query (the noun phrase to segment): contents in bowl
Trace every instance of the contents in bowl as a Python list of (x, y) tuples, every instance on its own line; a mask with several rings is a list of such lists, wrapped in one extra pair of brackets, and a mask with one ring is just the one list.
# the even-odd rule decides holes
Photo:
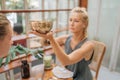
[(32, 30), (34, 30), (40, 33), (44, 33), (42, 34), (49, 32), (52, 28), (52, 22), (50, 21), (31, 21), (30, 24), (32, 28)]

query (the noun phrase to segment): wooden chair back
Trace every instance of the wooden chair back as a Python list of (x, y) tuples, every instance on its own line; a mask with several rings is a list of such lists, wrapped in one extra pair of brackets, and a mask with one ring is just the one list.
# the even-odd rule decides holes
[(94, 53), (92, 61), (89, 65), (90, 69), (95, 72), (95, 75), (93, 77), (94, 80), (97, 80), (100, 67), (105, 53), (106, 49), (106, 47), (104, 43), (103, 42), (95, 41), (91, 41), (93, 42), (95, 46), (94, 47)]

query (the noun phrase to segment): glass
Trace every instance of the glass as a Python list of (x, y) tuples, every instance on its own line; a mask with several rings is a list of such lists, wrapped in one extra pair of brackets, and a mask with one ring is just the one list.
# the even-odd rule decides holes
[(45, 71), (47, 69), (51, 69), (52, 67), (52, 56), (50, 55), (44, 55), (43, 62)]
[(23, 33), (25, 33), (26, 29), (25, 16), (27, 14), (23, 13), (6, 13), (6, 15), (10, 22), (13, 28), (14, 26), (14, 24), (21, 24), (23, 28)]
[(31, 69), (31, 78), (34, 78), (29, 80), (43, 80), (44, 74), (45, 74), (44, 69), (44, 64), (40, 64), (33, 66)]
[(42, 0), (34, 0), (36, 1), (32, 0), (29, 0), (28, 3), (28, 8), (30, 9), (39, 10), (37, 9), (42, 9)]
[(8, 10), (15, 9), (24, 9), (24, 0), (8, 0), (5, 2), (6, 8), (6, 9), (10, 9)]
[(6, 80), (10, 80), (10, 72), (8, 70), (6, 73), (5, 71), (6, 79)]
[(56, 1), (58, 0), (51, 0), (53, 1), (49, 0), (44, 0), (44, 9), (56, 9)]
[[(58, 8), (60, 9), (64, 9), (68, 8), (68, 0), (58, 0)], [(61, 5), (62, 3), (62, 7)]]
[(22, 80), (21, 72), (17, 73), (17, 77), (16, 75), (14, 80)]
[(0, 0), (0, 11), (1, 9), (2, 3), (1, 2), (3, 1)]
[[(6, 80), (11, 80), (10, 71), (10, 70), (6, 71), (5, 74)], [(4, 64), (3, 64), (2, 68), (3, 66), (5, 70), (8, 69), (9, 66)]]

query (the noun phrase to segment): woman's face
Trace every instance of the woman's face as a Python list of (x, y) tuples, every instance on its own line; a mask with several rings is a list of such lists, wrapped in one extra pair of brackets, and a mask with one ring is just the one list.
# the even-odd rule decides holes
[(12, 36), (13, 32), (11, 27), (9, 26), (11, 25), (8, 25), (8, 29), (6, 30), (8, 30), (8, 34), (5, 36), (3, 40), (0, 40), (0, 46), (1, 44), (0, 49), (0, 53), (1, 57), (7, 56), (8, 53), (11, 46), (13, 42), (12, 41)]
[(73, 33), (78, 33), (82, 31), (83, 31), (84, 25), (83, 21), (81, 19), (81, 15), (78, 13), (74, 12), (72, 13), (71, 14), (69, 20), (69, 30)]

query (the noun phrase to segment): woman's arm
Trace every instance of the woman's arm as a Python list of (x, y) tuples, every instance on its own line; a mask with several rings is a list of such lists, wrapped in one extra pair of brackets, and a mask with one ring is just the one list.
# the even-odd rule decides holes
[(52, 39), (50, 41), (54, 51), (56, 55), (61, 62), (64, 66), (68, 65), (73, 64), (81, 60), (87, 56), (88, 55), (92, 53), (93, 49), (93, 43), (89, 41), (90, 42), (87, 42), (80, 48), (74, 51), (68, 55), (64, 52), (64, 51), (55, 40), (54, 38), (50, 38)]
[(59, 44), (55, 39), (53, 36), (53, 33), (51, 32), (47, 34), (40, 34), (34, 31), (32, 33), (45, 38), (49, 39), (54, 52), (58, 58), (64, 66), (68, 65), (73, 64), (81, 60), (87, 56), (91, 54), (92, 54), (93, 49), (93, 45), (94, 46), (92, 42), (89, 41), (84, 44), (82, 45), (84, 46), (80, 46), (82, 47), (74, 51), (68, 55), (66, 54), (64, 50), (63, 50)]
[(64, 45), (66, 40), (68, 36), (69, 35), (62, 35), (64, 36), (56, 37), (55, 39), (58, 43), (60, 45)]

